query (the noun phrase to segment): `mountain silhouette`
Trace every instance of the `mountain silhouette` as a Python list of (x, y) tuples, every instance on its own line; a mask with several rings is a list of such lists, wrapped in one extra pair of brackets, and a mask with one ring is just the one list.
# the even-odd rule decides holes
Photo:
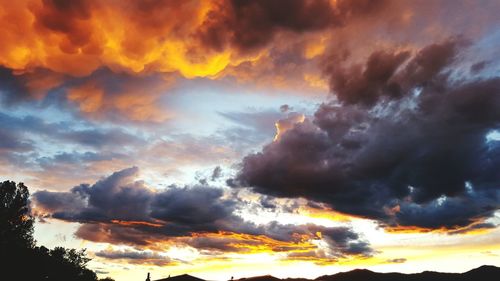
[(321, 276), (315, 279), (315, 281), (359, 281), (363, 280), (378, 281), (447, 281), (480, 281), (499, 280), (500, 274), (500, 268), (498, 267), (485, 265), (464, 273), (445, 273), (429, 271), (425, 271), (420, 273), (409, 274), (397, 273), (379, 273), (364, 269), (359, 269), (347, 272), (330, 275)]
[(282, 280), (278, 278), (270, 275), (266, 275), (262, 276), (259, 276), (246, 278), (242, 278), (235, 281), (280, 281)]
[[(473, 269), (464, 273), (445, 273), (429, 271), (425, 271), (420, 273), (409, 274), (399, 273), (379, 273), (364, 269), (358, 269), (346, 272), (337, 273), (337, 274), (321, 276), (313, 280), (304, 278), (294, 278), (280, 279), (270, 275), (261, 276), (237, 279), (234, 281), (493, 281), (500, 280), (500, 267), (485, 265), (474, 269)], [(170, 279), (161, 279), (164, 280), (172, 280)]]
[[(238, 279), (234, 279), (234, 281), (493, 281), (500, 280), (500, 267), (486, 265), (482, 266), (463, 273), (445, 273), (429, 271), (425, 271), (420, 273), (409, 274), (399, 273), (379, 273), (364, 269), (358, 269), (346, 272), (337, 273), (337, 274), (321, 276), (315, 279), (299, 278), (290, 278), (282, 279), (269, 275), (251, 277)], [(205, 281), (205, 280), (186, 274), (155, 280), (156, 281)]]
[(162, 279), (154, 280), (157, 281), (204, 281), (206, 280), (202, 279), (186, 274), (182, 274), (184, 275), (172, 276), (174, 277), (169, 277)]

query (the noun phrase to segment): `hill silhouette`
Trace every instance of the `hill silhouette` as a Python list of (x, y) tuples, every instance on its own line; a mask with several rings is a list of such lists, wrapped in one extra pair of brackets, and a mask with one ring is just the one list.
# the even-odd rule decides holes
[(154, 281), (204, 281), (203, 279), (199, 278), (187, 274), (183, 274), (181, 275), (170, 277), (165, 278), (156, 280)]
[[(321, 276), (312, 280), (317, 281), (494, 281), (499, 280), (500, 274), (500, 267), (486, 265), (473, 269), (464, 273), (446, 273), (429, 271), (425, 271), (420, 273), (408, 274), (392, 272), (394, 273), (381, 273), (375, 272), (365, 269), (358, 269), (346, 272), (337, 273), (337, 274)], [(294, 278), (280, 279), (270, 275), (260, 276), (237, 279), (234, 281), (312, 281), (311, 279), (301, 278)]]
[(500, 276), (500, 268), (498, 267), (485, 265), (463, 273), (444, 273), (440, 272), (426, 271), (419, 273), (410, 274), (396, 273), (379, 273), (364, 269), (359, 269), (347, 272), (338, 273), (333, 275), (327, 275), (316, 278), (315, 281), (356, 281), (360, 280), (383, 281), (397, 281), (401, 280), (410, 281), (450, 281), (454, 280), (461, 281), (475, 281), (497, 280)]
[(262, 276), (258, 276), (246, 278), (242, 278), (237, 280), (238, 281), (280, 281), (282, 280), (278, 278), (270, 275), (266, 275)]

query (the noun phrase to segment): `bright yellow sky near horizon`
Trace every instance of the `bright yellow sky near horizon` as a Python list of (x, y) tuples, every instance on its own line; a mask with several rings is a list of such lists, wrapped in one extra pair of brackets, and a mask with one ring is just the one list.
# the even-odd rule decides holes
[(500, 92), (500, 0), (468, 1), (238, 0), (88, 0), (68, 1), (46, 0), (0, 1), (0, 180), (23, 182), (29, 187), (38, 246), (87, 249), (91, 268), (101, 279), (108, 276), (118, 281), (144, 280), (150, 271), (153, 280), (186, 273), (211, 281), (270, 274), (277, 277), (314, 277), (360, 268), (383, 272), (416, 272), (425, 271), (463, 272), (485, 264), (500, 266)]

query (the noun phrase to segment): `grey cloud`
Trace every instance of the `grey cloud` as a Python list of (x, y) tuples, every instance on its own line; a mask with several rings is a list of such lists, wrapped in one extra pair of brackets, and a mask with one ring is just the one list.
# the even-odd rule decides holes
[[(249, 248), (232, 246), (236, 241), (248, 246), (267, 242), (252, 236), (264, 236), (274, 240), (278, 246), (268, 245), (275, 251), (292, 251), (301, 248), (298, 244), (304, 235), (310, 239), (321, 239), (315, 234), (319, 231), (324, 232), (326, 241), (330, 246), (331, 251), (338, 252), (342, 255), (367, 253), (372, 250), (351, 228), (329, 228), (312, 225), (285, 225), (275, 222), (259, 225), (245, 220), (236, 214), (240, 202), (231, 196), (225, 196), (222, 189), (205, 186), (179, 187), (171, 186), (161, 191), (152, 191), (140, 181), (135, 180), (139, 169), (133, 167), (115, 173), (98, 181), (94, 185), (84, 184), (75, 187), (68, 192), (58, 192), (40, 191), (33, 194), (33, 200), (36, 204), (36, 208), (51, 214), (53, 218), (69, 221), (76, 221), (82, 224), (75, 234), (80, 238), (92, 241), (144, 246), (163, 241), (171, 241), (175, 243), (183, 243), (202, 250), (215, 251), (244, 251)], [(246, 237), (238, 237), (219, 235), (220, 233), (232, 233), (250, 235)]]
[(342, 102), (348, 104), (362, 104), (366, 106), (373, 106), (382, 98), (397, 99), (407, 94), (416, 87), (431, 86), (435, 84), (441, 85), (442, 81), (447, 79), (447, 73), (442, 73), (456, 59), (460, 46), (464, 44), (460, 38), (451, 38), (443, 42), (432, 44), (421, 49), (412, 57), (410, 51), (395, 51), (391, 50), (375, 51), (368, 57), (365, 65), (357, 64), (346, 67), (343, 63), (349, 57), (349, 53), (334, 53), (329, 59), (330, 63), (326, 63), (324, 73), (329, 78), (331, 91)]
[(138, 172), (138, 168), (134, 167), (114, 173), (110, 176), (99, 181), (92, 185), (84, 184), (75, 187), (68, 192), (58, 192), (40, 191), (33, 194), (33, 198), (37, 205), (52, 212), (53, 217), (68, 220), (79, 221), (83, 222), (88, 221), (108, 221), (112, 219), (121, 220), (148, 220), (148, 206), (153, 196), (152, 192), (139, 181), (130, 181), (131, 178), (136, 176)]
[(45, 136), (51, 139), (72, 143), (95, 148), (100, 148), (119, 145), (132, 145), (141, 143), (143, 141), (136, 136), (127, 133), (120, 129), (103, 129), (97, 128), (76, 130), (70, 128), (76, 125), (70, 122), (49, 123), (40, 118), (34, 116), (16, 117), (4, 113), (0, 113), (0, 126), (6, 130), (22, 135), (26, 133), (31, 133)]
[(408, 260), (405, 258), (396, 258), (394, 259), (389, 259), (385, 261), (388, 263), (404, 263)]
[(211, 178), (212, 181), (214, 181), (220, 178), (221, 176), (222, 178), (222, 168), (220, 166), (216, 166), (218, 167), (215, 167), (210, 178)]
[(107, 259), (112, 260), (123, 260), (129, 263), (138, 264), (147, 264), (161, 266), (170, 265), (176, 262), (168, 257), (159, 254), (154, 252), (141, 251), (121, 250), (114, 251), (112, 250), (104, 250), (95, 253), (96, 256)]
[(285, 30), (299, 33), (304, 32), (321, 30), (330, 27), (339, 27), (352, 18), (376, 13), (382, 9), (387, 1), (339, 1), (335, 7), (325, 0), (320, 0), (311, 2), (296, 0), (284, 0), (267, 1), (263, 0), (253, 1), (236, 1), (225, 1), (208, 12), (207, 17), (196, 35), (203, 44), (217, 50), (222, 50), (228, 45), (233, 46), (244, 52), (260, 48), (272, 41), (276, 33)]
[[(260, 152), (248, 155), (243, 159), (239, 173), (236, 177), (228, 182), (233, 186), (247, 186), (262, 194), (291, 198), (300, 197), (328, 204), (332, 209), (345, 213), (375, 219), (385, 226), (416, 226), (434, 229), (443, 227), (454, 230), (478, 223), (492, 216), (499, 207), (500, 194), (497, 188), (500, 177), (496, 167), (500, 166), (500, 142), (494, 141), (486, 142), (485, 135), (500, 128), (500, 79), (496, 78), (459, 81), (452, 81), (441, 71), (454, 61), (456, 45), (449, 41), (424, 48), (408, 62), (401, 72), (394, 74), (405, 94), (393, 100), (375, 99), (372, 109), (367, 110), (364, 103), (339, 105), (334, 102), (322, 104), (313, 116), (284, 133), (280, 140), (269, 144)], [(386, 90), (379, 87), (380, 92), (375, 97), (386, 96)]]
[(15, 132), (11, 132), (0, 127), (0, 153), (11, 152), (20, 152), (29, 151), (33, 150), (34, 146), (32, 142), (28, 140), (24, 139), (18, 134)]

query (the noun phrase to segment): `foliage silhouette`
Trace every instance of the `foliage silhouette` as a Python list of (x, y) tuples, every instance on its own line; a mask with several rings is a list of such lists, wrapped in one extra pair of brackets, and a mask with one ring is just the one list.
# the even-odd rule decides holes
[(33, 228), (34, 218), (30, 215), (29, 200), (29, 192), (27, 187), (22, 183), (17, 184), (11, 181), (5, 181), (0, 184), (0, 259), (2, 265), (0, 271), (3, 280), (46, 280), (61, 281), (65, 280), (86, 281), (93, 281), (97, 280), (96, 274), (85, 266), (91, 260), (85, 256), (85, 250), (68, 249), (61, 247), (57, 247), (51, 250), (43, 246), (38, 247), (33, 237), (34, 227)]
[(17, 247), (32, 248), (35, 244), (33, 237), (33, 224), (34, 220), (29, 213), (29, 195), (28, 188), (22, 183), (16, 184), (15, 182), (9, 181), (0, 183), (0, 202), (1, 206), (0, 211), (0, 247)]

